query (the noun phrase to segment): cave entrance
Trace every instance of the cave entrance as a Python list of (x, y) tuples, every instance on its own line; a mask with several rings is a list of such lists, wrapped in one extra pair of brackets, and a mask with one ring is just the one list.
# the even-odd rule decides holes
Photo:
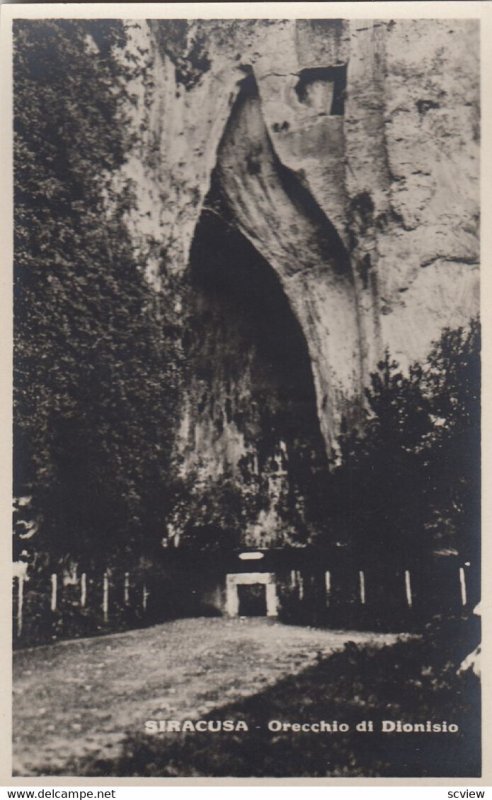
[(237, 587), (239, 605), (238, 616), (266, 616), (267, 611), (266, 600), (266, 585), (259, 583), (239, 585)]
[[(292, 310), (275, 271), (231, 221), (217, 193), (212, 192), (207, 200), (196, 230), (191, 252), (190, 267), (193, 329), (190, 335), (189, 359), (191, 378), (192, 423), (189, 432), (190, 446), (198, 450), (197, 460), (214, 460), (216, 472), (234, 470), (238, 480), (246, 481), (254, 475), (259, 491), (267, 492), (277, 503), (292, 500), (295, 493), (305, 498), (314, 471), (326, 463), (324, 442), (320, 432), (312, 370), (307, 345), (299, 323)], [(268, 545), (268, 531), (260, 531), (253, 546)], [(296, 512), (293, 506), (291, 522), (286, 527), (296, 527), (298, 535), (302, 526), (293, 521)]]

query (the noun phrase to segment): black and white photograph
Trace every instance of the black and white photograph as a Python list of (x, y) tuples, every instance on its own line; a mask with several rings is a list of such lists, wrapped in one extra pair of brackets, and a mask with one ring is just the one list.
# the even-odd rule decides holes
[(51, 6), (50, 14), (12, 14), (13, 260), (13, 375), (12, 776), (18, 778), (249, 778), (482, 778), (480, 640), (481, 640), (480, 209), (480, 17), (437, 13), (397, 13), (396, 2), (375, 19), (369, 3), (347, 3), (346, 17), (320, 2), (319, 16), (292, 16), (287, 3), (262, 4), (266, 13), (247, 18), (227, 2), (189, 18), (171, 2), (143, 19), (134, 5)]

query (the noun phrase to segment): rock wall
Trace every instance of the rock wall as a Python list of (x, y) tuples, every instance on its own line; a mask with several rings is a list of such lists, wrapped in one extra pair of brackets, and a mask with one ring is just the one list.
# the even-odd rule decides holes
[[(196, 242), (197, 233), (215, 214), (250, 244), (267, 271), (272, 270), (303, 336), (309, 358), (317, 420), (327, 449), (333, 445), (343, 415), (356, 415), (365, 382), (386, 348), (404, 365), (424, 357), (444, 326), (464, 324), (478, 311), (479, 105), (479, 28), (474, 20), (231, 20), (137, 22), (129, 28), (128, 57), (141, 67), (130, 88), (134, 95), (130, 108), (137, 141), (119, 180), (131, 181), (137, 204), (127, 217), (136, 252), (155, 292), (164, 292), (168, 275), (189, 281), (191, 252), (195, 266), (201, 261)], [(240, 428), (230, 418), (222, 428), (213, 410), (200, 411), (195, 377), (183, 408), (182, 447), (190, 462), (207, 462), (212, 473), (238, 464), (251, 448), (245, 442), (253, 417)], [(188, 292), (184, 312), (203, 319), (204, 303), (218, 327), (205, 337), (209, 360), (219, 365), (209, 382), (209, 395), (227, 400), (225, 359), (220, 343), (226, 313), (214, 306), (202, 285)], [(241, 396), (255, 395), (259, 371), (245, 367), (260, 358), (256, 345), (248, 345), (241, 358)], [(190, 370), (198, 369), (202, 356), (196, 350)], [(229, 257), (232, 277), (236, 259)], [(236, 329), (229, 341), (238, 342)]]

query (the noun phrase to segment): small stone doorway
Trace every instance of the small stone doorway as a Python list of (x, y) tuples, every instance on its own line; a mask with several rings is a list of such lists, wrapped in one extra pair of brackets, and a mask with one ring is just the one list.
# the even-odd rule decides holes
[(268, 572), (235, 573), (226, 575), (226, 611), (229, 616), (278, 616), (278, 600), (275, 574)]

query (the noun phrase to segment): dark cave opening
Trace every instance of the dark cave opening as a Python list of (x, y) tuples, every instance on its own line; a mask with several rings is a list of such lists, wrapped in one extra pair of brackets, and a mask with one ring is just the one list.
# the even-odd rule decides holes
[[(286, 468), (291, 479), (298, 484), (309, 475), (310, 470), (326, 465), (325, 445), (320, 432), (312, 370), (306, 340), (274, 270), (232, 222), (217, 193), (208, 198), (197, 227), (191, 251), (190, 274), (194, 305), (195, 333), (190, 353), (190, 363), (204, 390), (197, 399), (197, 413), (218, 415), (219, 407), (232, 417), (258, 455), (260, 466), (271, 458), (279, 442), (284, 442), (288, 454)], [(225, 399), (222, 404), (215, 402), (221, 393)]]
[(333, 90), (331, 105), (328, 113), (333, 116), (343, 116), (345, 109), (345, 96), (347, 81), (347, 65), (338, 65), (340, 66), (307, 68), (300, 71), (299, 76), (299, 80), (295, 87), (296, 93), (300, 102), (309, 103), (310, 90), (313, 85), (321, 83), (328, 84), (332, 84)]

